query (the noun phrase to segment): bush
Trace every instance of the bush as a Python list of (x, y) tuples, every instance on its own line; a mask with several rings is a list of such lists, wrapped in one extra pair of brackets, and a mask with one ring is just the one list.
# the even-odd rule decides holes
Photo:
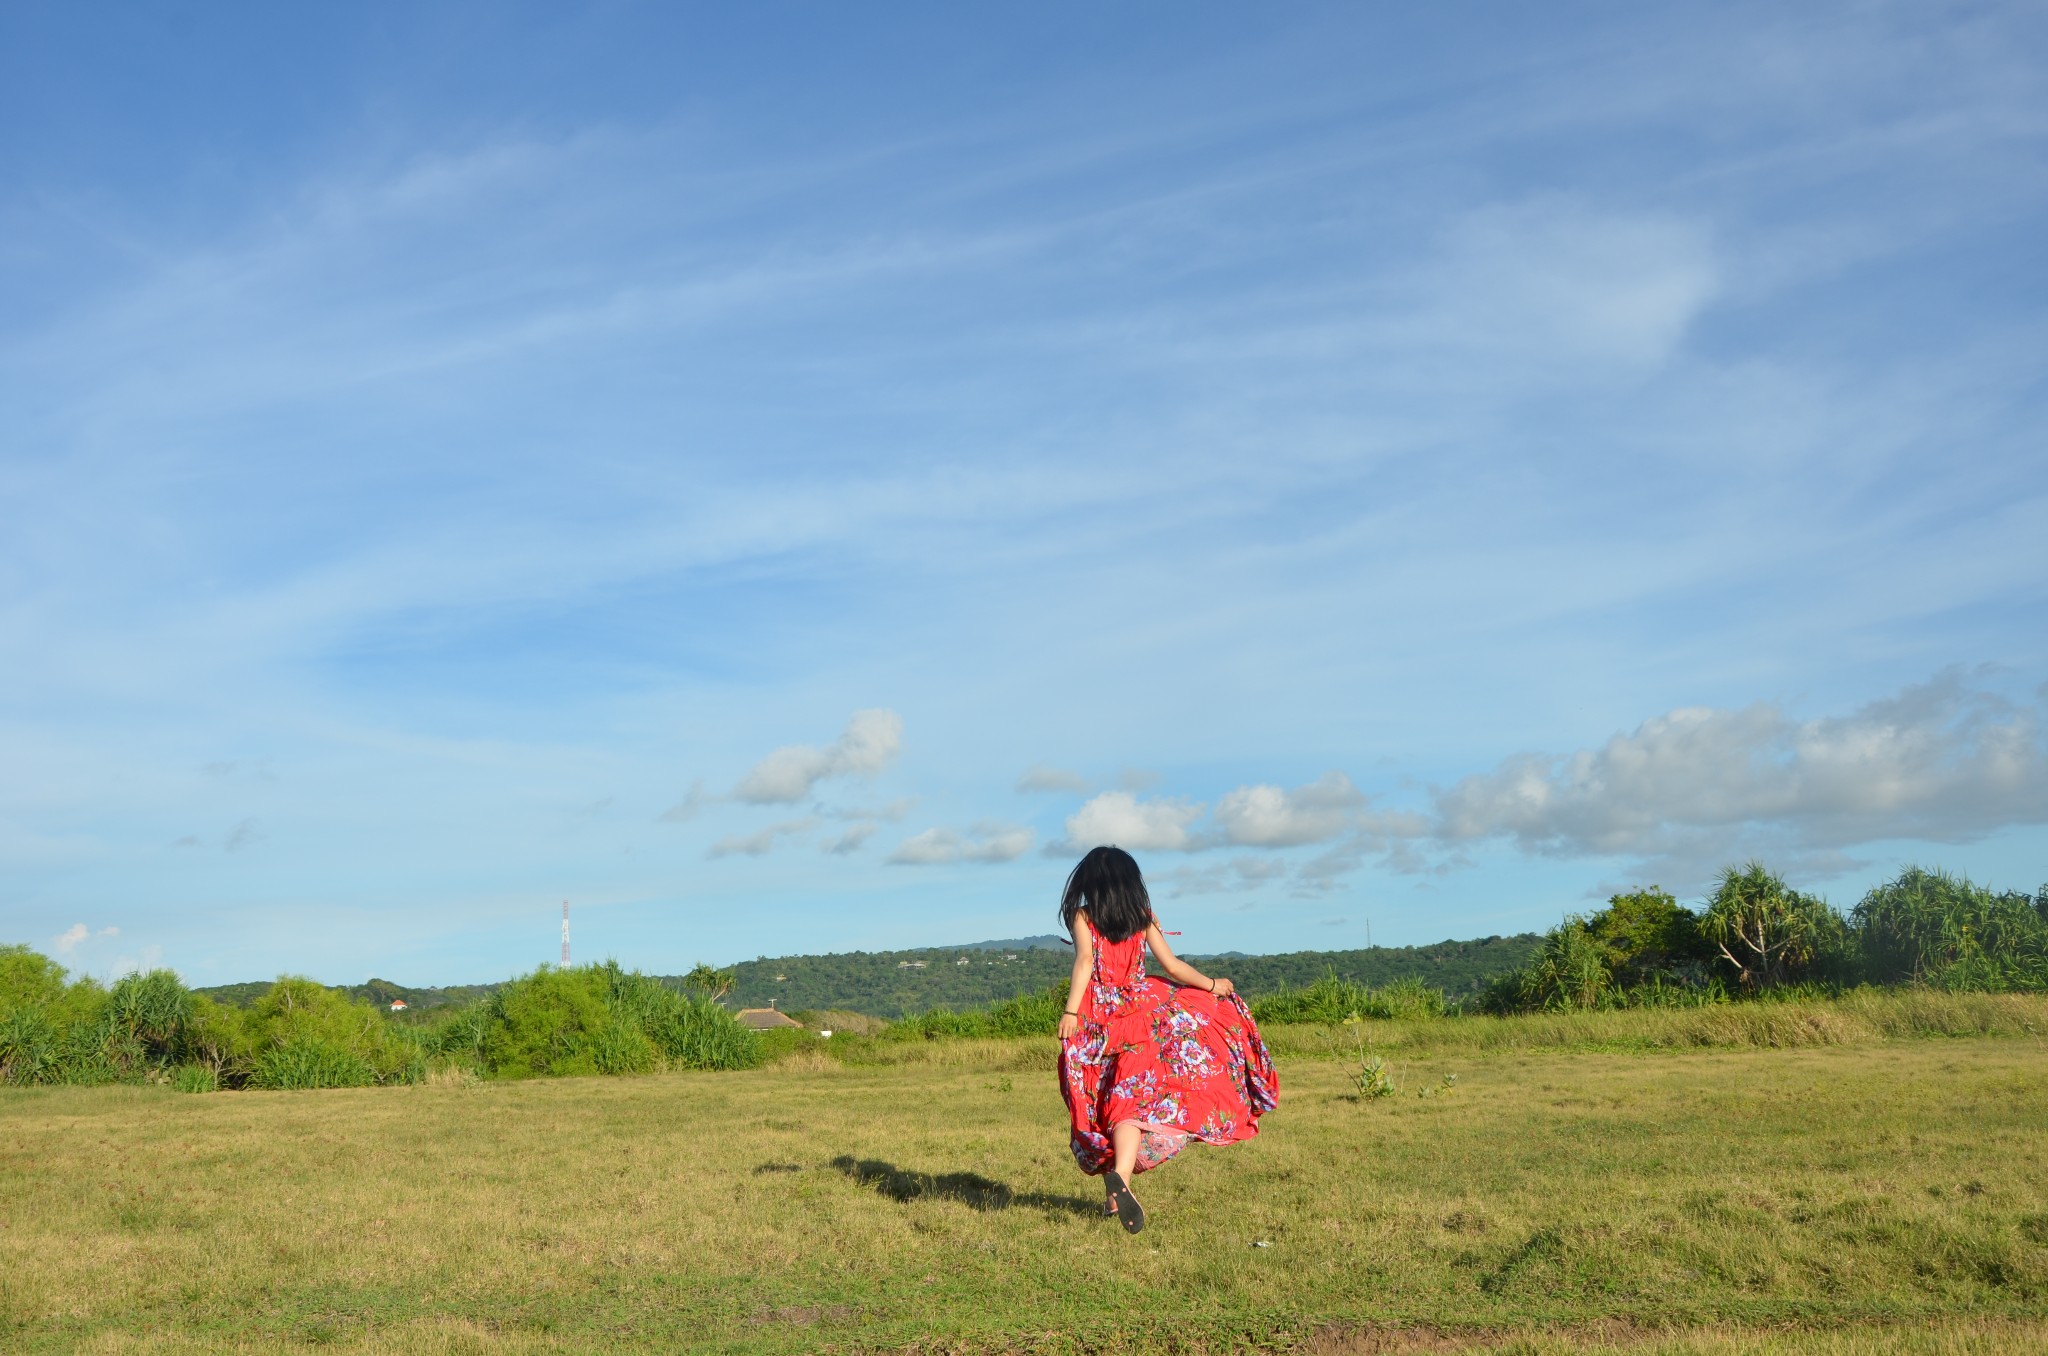
[(220, 1030), (227, 1024), (211, 1014), (214, 1041), (227, 1045), (223, 1081), (258, 1088), (322, 1088), (417, 1082), (425, 1075), (425, 1057), (418, 1044), (393, 1027), (378, 1008), (302, 977), (282, 977), (239, 1018), (240, 1032)]
[(475, 1049), (485, 1070), (493, 1076), (509, 1078), (646, 1072), (662, 1067), (725, 1069), (752, 1067), (762, 1058), (758, 1041), (734, 1017), (707, 997), (679, 992), (637, 972), (624, 972), (615, 962), (565, 969), (545, 966), (502, 987), (472, 1013), (458, 1013), (444, 1029), (442, 1052), (453, 1053), (448, 1040)]
[(93, 1084), (142, 1080), (160, 1072), (175, 1059), (193, 999), (174, 973), (164, 970), (122, 977), (109, 991), (87, 977), (69, 983), (64, 968), (24, 946), (0, 946), (0, 1082)]
[(1752, 860), (1743, 868), (1726, 867), (1699, 925), (1702, 935), (1747, 991), (1771, 988), (1802, 979), (1846, 979), (1853, 942), (1845, 921), (1823, 901), (1792, 889), (1760, 863)]

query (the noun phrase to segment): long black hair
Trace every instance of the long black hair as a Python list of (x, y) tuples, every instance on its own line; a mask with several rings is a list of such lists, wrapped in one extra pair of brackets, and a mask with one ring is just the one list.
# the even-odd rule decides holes
[(1096, 930), (1109, 942), (1120, 942), (1145, 930), (1154, 920), (1147, 889), (1138, 865), (1129, 853), (1115, 846), (1099, 846), (1088, 852), (1069, 875), (1063, 894), (1059, 917), (1070, 936), (1075, 934), (1077, 912), (1084, 906)]

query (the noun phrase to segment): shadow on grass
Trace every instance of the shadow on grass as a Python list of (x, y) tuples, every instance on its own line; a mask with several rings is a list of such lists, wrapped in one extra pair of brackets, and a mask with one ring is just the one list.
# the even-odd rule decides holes
[(1102, 1214), (1101, 1202), (1078, 1197), (1041, 1192), (1019, 1192), (1002, 1183), (973, 1173), (930, 1174), (905, 1170), (883, 1161), (839, 1156), (830, 1165), (857, 1183), (899, 1202), (927, 1199), (954, 1201), (981, 1212), (1021, 1207), (1093, 1217)]

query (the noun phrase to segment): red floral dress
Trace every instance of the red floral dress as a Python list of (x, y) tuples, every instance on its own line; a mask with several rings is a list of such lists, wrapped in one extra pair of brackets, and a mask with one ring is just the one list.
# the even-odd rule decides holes
[(1278, 1081), (1269, 1053), (1243, 1000), (1234, 993), (1221, 998), (1199, 989), (1180, 988), (1146, 974), (1143, 934), (1112, 944), (1081, 914), (1095, 947), (1090, 981), (1082, 1000), (1078, 1033), (1061, 1043), (1061, 1086), (1071, 1117), (1071, 1150), (1083, 1171), (1094, 1176), (1112, 1167), (1111, 1128), (1132, 1119), (1145, 1128), (1135, 1168), (1140, 1173), (1169, 1160), (1191, 1140), (1224, 1145), (1255, 1136), (1258, 1117), (1278, 1105)]

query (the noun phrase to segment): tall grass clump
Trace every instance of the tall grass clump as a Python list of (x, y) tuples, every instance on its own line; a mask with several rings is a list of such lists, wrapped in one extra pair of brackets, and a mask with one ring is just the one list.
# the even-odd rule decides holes
[(1421, 1020), (1445, 1016), (1448, 1007), (1444, 992), (1408, 977), (1383, 986), (1370, 987), (1342, 978), (1332, 971), (1300, 990), (1284, 990), (1256, 999), (1251, 1003), (1254, 1019), (1260, 1023), (1340, 1023), (1352, 1017), (1391, 1020)]
[(1068, 985), (1061, 983), (979, 1010), (959, 1012), (941, 1008), (910, 1016), (885, 1028), (879, 1039), (893, 1041), (1054, 1035), (1063, 1009)]

